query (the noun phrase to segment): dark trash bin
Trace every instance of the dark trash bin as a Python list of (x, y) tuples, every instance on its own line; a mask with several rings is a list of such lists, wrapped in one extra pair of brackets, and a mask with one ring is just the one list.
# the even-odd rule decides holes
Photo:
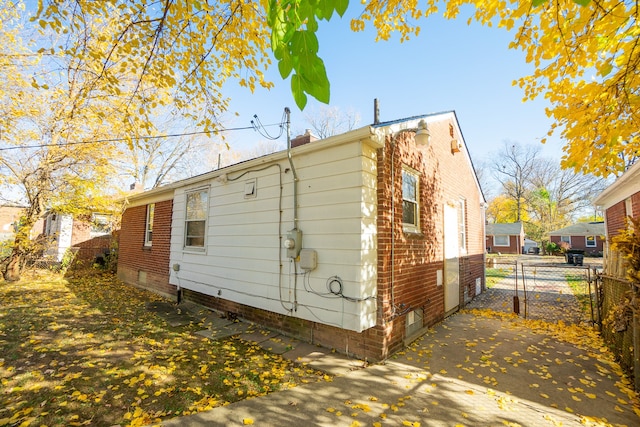
[(580, 254), (573, 254), (573, 264), (576, 266), (582, 266), (583, 264), (584, 255)]
[(569, 264), (573, 264), (574, 262), (573, 257), (574, 259), (574, 254), (572, 253), (567, 252), (566, 254), (565, 252), (566, 263)]

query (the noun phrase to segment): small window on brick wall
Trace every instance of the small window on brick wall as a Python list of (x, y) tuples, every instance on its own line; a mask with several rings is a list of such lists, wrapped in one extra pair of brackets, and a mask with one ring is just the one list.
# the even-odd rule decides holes
[(419, 174), (414, 170), (405, 166), (402, 170), (402, 187), (403, 211), (402, 220), (405, 231), (412, 232), (420, 232), (419, 214), (420, 210), (419, 203)]
[(145, 237), (144, 246), (152, 246), (152, 242), (153, 226), (154, 218), (155, 204), (148, 204), (147, 207), (146, 223), (145, 230)]

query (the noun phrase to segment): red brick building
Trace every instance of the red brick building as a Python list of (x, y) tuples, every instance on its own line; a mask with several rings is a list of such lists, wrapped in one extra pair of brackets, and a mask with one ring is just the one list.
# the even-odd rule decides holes
[[(13, 240), (15, 237), (15, 231), (21, 217), (24, 213), (26, 208), (12, 205), (4, 205), (0, 207), (0, 242), (7, 240)], [(37, 237), (41, 233), (42, 227), (42, 220), (38, 220), (34, 225), (30, 233), (30, 237), (33, 238)]]
[(603, 222), (590, 222), (588, 223), (577, 223), (548, 233), (550, 242), (556, 243), (561, 248), (576, 250), (583, 250), (586, 255), (592, 255), (601, 256), (603, 252), (605, 239), (605, 226)]
[(486, 224), (486, 239), (485, 244), (487, 253), (512, 254), (522, 254), (525, 241), (525, 235), (523, 225), (520, 221), (516, 223), (490, 223)]
[(47, 212), (42, 219), (40, 230), (42, 234), (47, 240), (47, 245), (45, 249), (45, 257), (57, 262), (61, 262), (67, 251), (71, 249), (74, 253), (74, 260), (92, 262), (108, 253), (112, 246), (113, 239), (111, 225), (111, 215), (97, 213), (85, 218), (74, 217), (70, 214), (62, 214), (54, 212)]
[[(292, 141), (291, 155), (285, 150), (132, 196), (122, 220), (118, 274), (124, 281), (153, 290), (167, 296), (183, 298), (261, 324), (306, 341), (369, 360), (383, 360), (484, 289), (484, 199), (454, 112), (449, 112), (377, 124), (317, 141), (305, 135)], [(423, 134), (430, 133), (429, 145), (418, 144), (416, 134)]]
[[(608, 187), (596, 198), (594, 202), (604, 213), (606, 238), (608, 243), (616, 235), (627, 226), (625, 221), (625, 217), (640, 218), (640, 162), (637, 162), (612, 184)], [(605, 254), (609, 253), (613, 258), (616, 254), (610, 254), (607, 242), (605, 246)], [(619, 263), (614, 262), (612, 263), (605, 263), (605, 271), (608, 265), (615, 265)], [(615, 272), (606, 272), (612, 274)]]

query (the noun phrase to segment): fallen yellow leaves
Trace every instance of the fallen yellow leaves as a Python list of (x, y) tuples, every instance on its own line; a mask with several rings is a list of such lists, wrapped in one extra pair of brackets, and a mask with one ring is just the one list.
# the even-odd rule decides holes
[(157, 315), (147, 310), (145, 303), (159, 299), (156, 295), (123, 284), (110, 275), (95, 275), (89, 272), (69, 280), (53, 276), (7, 284), (3, 283), (0, 289), (0, 392), (4, 408), (0, 408), (0, 425), (147, 425), (167, 418), (211, 409), (226, 403), (291, 387), (303, 382), (330, 381), (331, 377), (301, 366), (295, 366), (278, 355), (267, 353), (257, 346), (237, 339), (212, 341), (194, 334), (203, 328), (202, 320), (178, 327), (170, 327)]

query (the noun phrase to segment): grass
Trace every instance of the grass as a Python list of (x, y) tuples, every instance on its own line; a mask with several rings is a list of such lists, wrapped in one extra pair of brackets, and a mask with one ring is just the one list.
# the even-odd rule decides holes
[(578, 302), (580, 306), (581, 310), (584, 314), (591, 315), (591, 301), (590, 296), (587, 289), (587, 281), (584, 275), (565, 274), (565, 279), (567, 283), (571, 289)]
[(487, 289), (490, 289), (498, 283), (500, 282), (500, 280), (510, 275), (512, 271), (511, 269), (499, 268), (491, 268), (487, 267), (485, 271), (486, 285)]
[(263, 350), (257, 345), (235, 338), (213, 341), (193, 333), (203, 329), (201, 320), (179, 327), (171, 327), (159, 317), (145, 309), (146, 302), (162, 299), (156, 295), (121, 283), (111, 275), (93, 271), (66, 278), (47, 273), (32, 275), (14, 283), (0, 282), (0, 425), (23, 426), (82, 426), (143, 425), (174, 417), (210, 409), (217, 406), (305, 383), (329, 378), (322, 373), (293, 363)]

